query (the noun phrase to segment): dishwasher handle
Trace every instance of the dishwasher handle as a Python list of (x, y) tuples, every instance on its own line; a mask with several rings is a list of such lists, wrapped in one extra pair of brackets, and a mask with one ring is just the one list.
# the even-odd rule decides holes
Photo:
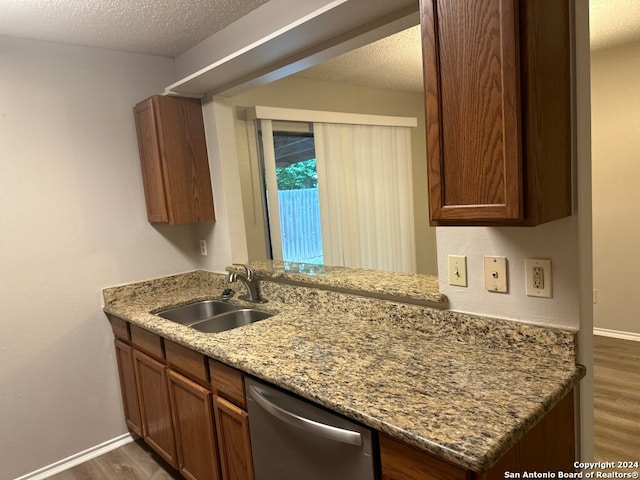
[(265, 397), (262, 390), (254, 386), (250, 386), (249, 388), (253, 398), (259, 406), (276, 418), (290, 425), (315, 435), (321, 436), (328, 439), (342, 443), (359, 446), (363, 445), (362, 435), (358, 432), (346, 429), (339, 428), (309, 419), (292, 413), (273, 403)]

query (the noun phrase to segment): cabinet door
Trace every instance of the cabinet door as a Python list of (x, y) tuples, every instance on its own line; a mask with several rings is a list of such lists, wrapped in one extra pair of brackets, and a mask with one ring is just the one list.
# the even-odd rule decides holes
[(174, 436), (167, 379), (167, 370), (166, 366), (134, 348), (133, 354), (137, 385), (139, 394), (141, 408), (143, 429), (145, 441), (161, 455), (168, 463), (177, 469), (177, 462)]
[(515, 0), (488, 0), (478, 1), (458, 0), (421, 0), (421, 17), (424, 59), (428, 171), (430, 214), (432, 224), (454, 224), (460, 220), (483, 222), (519, 220), (523, 218), (523, 187), (521, 154), (517, 32), (517, 5)]
[(223, 480), (253, 480), (254, 476), (250, 440), (248, 418), (248, 413), (219, 396), (214, 396), (214, 407), (222, 476)]
[(215, 219), (213, 197), (203, 118), (202, 106), (200, 99), (166, 96), (153, 96), (158, 109), (157, 119), (159, 127), (161, 152), (165, 179), (167, 202), (169, 210), (169, 222), (173, 224), (190, 223)]
[(216, 480), (220, 479), (218, 460), (216, 450), (214, 427), (212, 395), (210, 391), (174, 371), (169, 370), (169, 388), (176, 438), (179, 470), (183, 476), (191, 480)]
[(133, 432), (142, 437), (143, 436), (141, 415), (134, 369), (133, 348), (119, 340), (115, 340), (115, 349), (121, 389), (126, 424)]
[(136, 105), (134, 109), (134, 114), (137, 133), (142, 174), (148, 218), (149, 222), (169, 222), (168, 208), (167, 208), (165, 187), (161, 162), (158, 132), (154, 106), (152, 97)]
[(379, 435), (382, 476), (382, 480), (466, 480), (472, 477), (468, 471), (439, 459), (427, 453), (423, 452), (383, 434)]
[(156, 95), (137, 104), (134, 109), (144, 187), (149, 221), (173, 224), (191, 223), (215, 219), (212, 190), (201, 102), (199, 99)]

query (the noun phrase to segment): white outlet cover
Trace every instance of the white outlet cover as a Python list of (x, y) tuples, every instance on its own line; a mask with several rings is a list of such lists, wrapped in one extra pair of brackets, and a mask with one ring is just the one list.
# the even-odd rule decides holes
[(448, 255), (448, 267), (449, 285), (467, 287), (467, 279), (466, 256), (460, 255)]
[[(525, 258), (525, 287), (527, 296), (548, 298), (552, 298), (552, 277), (551, 260), (547, 259)], [(536, 288), (534, 285), (534, 268), (538, 267), (543, 269), (543, 288)]]
[(498, 293), (508, 293), (507, 268), (507, 261), (506, 257), (498, 257), (484, 256), (484, 279), (485, 287), (488, 291)]

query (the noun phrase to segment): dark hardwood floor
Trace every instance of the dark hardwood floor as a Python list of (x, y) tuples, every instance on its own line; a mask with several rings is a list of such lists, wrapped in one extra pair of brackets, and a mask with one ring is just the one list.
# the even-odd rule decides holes
[[(639, 460), (640, 448), (640, 342), (629, 341), (599, 336), (594, 336), (594, 370), (595, 386), (594, 390), (595, 416), (595, 459), (600, 461)], [(154, 453), (141, 440), (122, 447), (50, 478), (56, 480), (173, 480), (183, 478)]]
[(594, 413), (595, 435), (595, 459), (599, 461), (640, 461), (640, 342), (613, 338), (595, 335), (594, 340)]

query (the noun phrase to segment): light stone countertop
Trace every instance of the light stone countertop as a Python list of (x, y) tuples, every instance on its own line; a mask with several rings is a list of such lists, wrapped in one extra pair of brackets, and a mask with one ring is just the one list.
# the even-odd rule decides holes
[(440, 308), (445, 308), (449, 305), (447, 297), (439, 291), (439, 282), (437, 276), (405, 273), (303, 263), (264, 260), (262, 261), (252, 261), (250, 265), (256, 273), (259, 278), (311, 287), (315, 286), (331, 290), (411, 303), (427, 305)]
[(584, 377), (584, 368), (575, 364), (575, 332), (501, 320), (481, 318), (415, 305), (385, 301), (336, 292), (269, 282), (261, 282), (262, 293), (270, 302), (257, 307), (277, 314), (271, 318), (240, 328), (217, 334), (206, 334), (161, 318), (151, 313), (169, 307), (215, 297), (228, 285), (223, 275), (199, 271), (104, 290), (104, 311), (297, 394), (460, 466), (478, 472), (487, 470)]

